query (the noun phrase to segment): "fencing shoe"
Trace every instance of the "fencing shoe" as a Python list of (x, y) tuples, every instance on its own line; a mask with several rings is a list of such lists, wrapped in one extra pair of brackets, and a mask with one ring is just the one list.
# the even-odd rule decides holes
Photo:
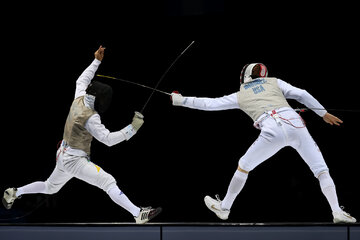
[(356, 221), (356, 219), (346, 212), (344, 211), (339, 211), (337, 212), (332, 212), (334, 219), (333, 217), (333, 222), (336, 223), (355, 223)]
[(221, 200), (220, 200), (218, 195), (216, 195), (216, 199), (211, 198), (210, 196), (206, 196), (204, 199), (206, 205), (209, 209), (210, 210), (216, 214), (219, 218), (223, 220), (227, 220), (230, 212), (230, 210), (224, 209), (221, 208)]
[(2, 200), (2, 202), (5, 208), (10, 210), (14, 202), (18, 197), (16, 197), (17, 188), (9, 188), (5, 190), (4, 193)]
[(146, 207), (147, 208), (141, 208), (139, 215), (136, 217), (134, 217), (136, 222), (136, 224), (143, 224), (147, 222), (157, 216), (162, 210), (159, 206), (159, 208)]

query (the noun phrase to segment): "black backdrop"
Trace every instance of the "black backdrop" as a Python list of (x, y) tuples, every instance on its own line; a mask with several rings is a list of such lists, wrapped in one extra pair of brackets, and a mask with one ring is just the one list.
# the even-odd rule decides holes
[[(118, 5), (98, 4), (83, 6), (62, 5), (10, 6), (6, 8), (10, 13), (3, 19), (2, 50), (2, 152), (0, 188), (17, 187), (35, 181), (47, 179), (55, 165), (56, 144), (61, 140), (65, 120), (74, 95), (76, 79), (93, 59), (93, 54), (100, 44), (106, 47), (105, 58), (97, 73), (123, 78), (153, 87), (169, 65), (192, 40), (196, 41), (171, 70), (158, 88), (168, 92), (176, 89), (186, 96), (218, 97), (235, 92), (239, 87), (239, 75), (243, 65), (252, 62), (266, 63), (270, 74), (309, 91), (327, 108), (358, 109), (358, 90), (360, 85), (357, 78), (359, 48), (354, 15), (350, 6), (341, 7), (334, 5), (311, 6), (299, 5), (286, 6), (238, 4), (221, 1), (164, 1)], [(109, 148), (93, 140), (91, 160), (116, 177), (119, 186), (136, 205), (143, 206), (163, 206), (163, 212), (156, 220), (164, 222), (213, 222), (218, 220), (204, 205), (203, 196), (219, 194), (223, 197), (240, 158), (260, 133), (252, 125), (251, 119), (238, 110), (206, 112), (172, 106), (168, 96), (155, 93), (144, 112), (146, 124), (131, 140)], [(286, 148), (251, 172), (245, 187), (234, 204), (229, 221), (241, 222), (332, 221), (331, 212), (315, 178), (294, 149)], [(114, 204), (103, 191), (74, 179), (69, 182), (58, 194), (52, 196), (28, 195), (17, 201), (11, 211), (0, 208), (1, 221), (32, 213), (16, 221), (31, 222), (95, 222), (132, 221), (130, 214)], [(322, 151), (337, 187), (340, 204), (356, 217), (360, 217), (358, 184), (358, 125), (359, 113), (333, 111), (345, 123), (340, 127), (329, 126), (313, 112), (303, 113), (308, 128)], [(102, 80), (114, 87), (114, 97), (111, 108), (101, 119), (111, 131), (119, 130), (130, 123), (134, 111), (141, 110), (151, 91), (116, 81)], [(290, 102), (293, 107), (302, 107), (298, 102)]]

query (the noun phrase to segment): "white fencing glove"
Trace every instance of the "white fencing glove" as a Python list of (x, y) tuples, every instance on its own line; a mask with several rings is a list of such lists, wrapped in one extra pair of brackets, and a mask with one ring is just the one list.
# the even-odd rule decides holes
[(136, 131), (138, 131), (143, 124), (144, 122), (144, 116), (139, 112), (135, 111), (134, 118), (133, 116), (132, 122), (131, 124)]
[(173, 104), (175, 106), (182, 106), (185, 100), (185, 99), (179, 92), (175, 91), (174, 90), (171, 94), (172, 105)]
[(126, 140), (128, 140), (132, 137), (133, 137), (143, 124), (144, 122), (143, 118), (145, 117), (139, 112), (135, 112), (134, 116), (132, 120), (132, 123), (127, 126), (120, 131), (124, 134)]

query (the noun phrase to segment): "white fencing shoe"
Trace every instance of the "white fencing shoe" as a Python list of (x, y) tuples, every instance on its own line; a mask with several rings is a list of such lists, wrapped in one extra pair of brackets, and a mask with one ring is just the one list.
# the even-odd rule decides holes
[(334, 212), (332, 213), (334, 218), (333, 217), (333, 222), (336, 223), (355, 223), (356, 221), (356, 219), (349, 214), (344, 211), (340, 211), (338, 212)]
[(223, 220), (227, 220), (230, 212), (230, 210), (224, 209), (221, 208), (221, 200), (220, 200), (218, 195), (216, 195), (216, 199), (211, 198), (210, 196), (206, 196), (204, 199), (205, 203), (209, 210), (210, 210), (216, 214), (219, 218)]
[(16, 197), (17, 188), (9, 188), (5, 190), (4, 193), (2, 200), (2, 202), (5, 208), (10, 210), (14, 202), (18, 197)]
[(159, 208), (146, 207), (147, 208), (141, 208), (139, 215), (136, 217), (134, 217), (136, 222), (136, 224), (143, 224), (147, 222), (157, 216), (162, 210), (159, 206)]

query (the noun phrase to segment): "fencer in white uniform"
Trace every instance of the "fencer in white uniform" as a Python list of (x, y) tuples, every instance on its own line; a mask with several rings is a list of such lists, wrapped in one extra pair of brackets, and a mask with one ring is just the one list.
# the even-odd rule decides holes
[(56, 156), (57, 159), (55, 169), (47, 180), (34, 182), (19, 188), (9, 188), (5, 190), (2, 201), (6, 209), (10, 209), (16, 199), (23, 195), (39, 193), (46, 194), (55, 194), (73, 177), (80, 179), (105, 191), (114, 202), (126, 210), (134, 216), (136, 223), (145, 223), (160, 213), (161, 208), (140, 208), (133, 204), (124, 193), (119, 188), (113, 176), (103, 170), (102, 168), (90, 161), (90, 148), (93, 137), (108, 146), (112, 146), (129, 139), (135, 135), (144, 122), (142, 114), (136, 112), (131, 123), (120, 131), (110, 132), (101, 122), (100, 114), (106, 111), (110, 104), (112, 96), (112, 89), (109, 85), (96, 81), (92, 81), (97, 70), (103, 58), (105, 49), (101, 45), (95, 53), (95, 58), (76, 81), (76, 88), (75, 97), (69, 112), (64, 129), (64, 136)]
[(329, 170), (321, 153), (317, 145), (309, 133), (301, 117), (291, 108), (286, 99), (294, 99), (311, 109), (328, 123), (338, 125), (343, 122), (336, 117), (327, 112), (321, 104), (311, 95), (306, 91), (295, 87), (279, 79), (268, 77), (268, 72), (266, 66), (260, 63), (254, 63), (252, 64), (247, 64), (242, 70), (240, 77), (240, 91), (223, 97), (215, 98), (183, 97), (180, 93), (172, 92), (172, 99), (173, 105), (208, 111), (214, 111), (232, 109), (241, 109), (253, 119), (255, 127), (261, 130), (260, 135), (243, 156), (239, 160), (238, 167), (230, 182), (226, 195), (222, 201), (217, 195), (215, 200), (207, 195), (204, 200), (207, 207), (216, 214), (219, 218), (224, 220), (228, 219), (229, 213), (235, 199), (242, 189), (248, 177), (249, 172), (283, 148), (287, 146), (293, 147), (300, 155), (309, 167), (315, 176), (319, 181), (321, 189), (330, 205), (333, 215), (333, 220), (335, 223), (344, 222), (351, 223), (357, 220), (352, 217), (339, 206), (335, 185), (329, 173)]

